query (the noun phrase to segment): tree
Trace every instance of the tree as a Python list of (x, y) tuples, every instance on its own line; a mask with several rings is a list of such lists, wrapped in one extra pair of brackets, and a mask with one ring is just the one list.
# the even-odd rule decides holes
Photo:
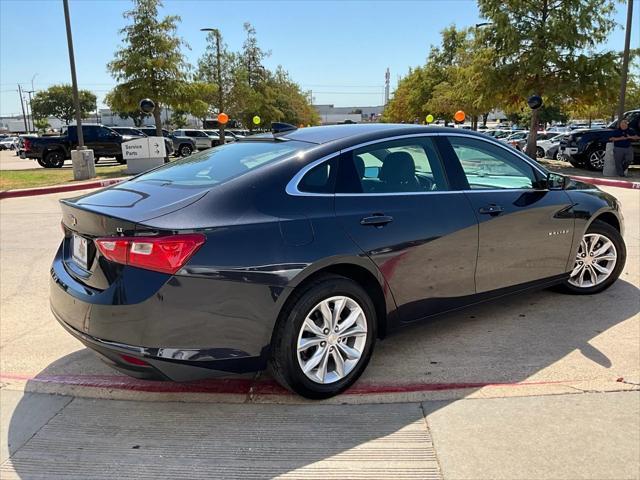
[[(34, 96), (31, 103), (33, 118), (40, 119), (48, 117), (54, 117), (64, 121), (67, 125), (75, 119), (75, 108), (73, 98), (73, 93), (71, 85), (62, 84), (49, 87), (47, 90), (37, 92)], [(80, 109), (83, 119), (89, 113), (95, 109), (96, 103), (96, 96), (88, 90), (79, 90)]]
[[(608, 62), (612, 56), (611, 52), (598, 53), (593, 49), (605, 40), (615, 24), (611, 17), (614, 7), (613, 0), (478, 0), (480, 15), (490, 23), (485, 30), (486, 37), (496, 54), (494, 65), (503, 100), (510, 105), (522, 105), (528, 96), (534, 93), (542, 96), (569, 97), (585, 84), (584, 78), (596, 74), (604, 63)], [(532, 112), (526, 153), (535, 158), (539, 111)]]
[(34, 121), (34, 126), (36, 127), (37, 131), (43, 133), (51, 126), (46, 118), (35, 118)]
[(271, 56), (271, 51), (263, 51), (258, 45), (256, 31), (254, 27), (249, 22), (245, 22), (243, 26), (247, 35), (240, 55), (240, 62), (246, 71), (248, 84), (255, 89), (260, 83), (266, 79), (267, 71), (262, 63), (263, 59)]
[(196, 81), (183, 84), (179, 93), (176, 103), (176, 110), (190, 114), (200, 119), (204, 123), (211, 110), (211, 105), (214, 104), (217, 97), (218, 89), (216, 85), (205, 82)]
[(188, 124), (186, 114), (186, 112), (178, 110), (173, 110), (170, 120), (170, 124), (176, 129), (180, 129)]
[(158, 10), (162, 5), (161, 0), (133, 0), (133, 8), (124, 13), (124, 17), (132, 22), (120, 30), (123, 40), (123, 46), (116, 51), (114, 59), (108, 65), (108, 69), (116, 80), (122, 82), (113, 90), (114, 98), (118, 100), (119, 111), (132, 111), (137, 109), (138, 102), (144, 98), (151, 98), (155, 104), (153, 113), (158, 137), (162, 135), (161, 107), (165, 105), (172, 106), (180, 102), (180, 94), (184, 89), (190, 67), (181, 51), (181, 46), (188, 46), (176, 33), (180, 17), (173, 15), (159, 19)]
[(149, 115), (139, 109), (138, 105), (135, 100), (122, 96), (127, 93), (125, 89), (115, 89), (105, 95), (105, 103), (110, 109), (114, 113), (123, 119), (131, 118), (133, 121), (135, 126), (139, 127), (143, 125), (144, 121)]

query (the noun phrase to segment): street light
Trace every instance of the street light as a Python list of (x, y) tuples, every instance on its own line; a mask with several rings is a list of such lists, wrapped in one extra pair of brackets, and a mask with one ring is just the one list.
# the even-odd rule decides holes
[[(200, 31), (205, 32), (213, 32), (216, 38), (216, 61), (217, 67), (214, 75), (218, 84), (218, 111), (223, 114), (224, 110), (224, 97), (222, 85), (221, 57), (220, 32), (218, 29), (212, 28), (201, 28)], [(220, 144), (225, 145), (225, 131), (224, 133), (225, 124), (218, 120)]]
[(625, 106), (626, 86), (627, 80), (630, 49), (630, 43), (632, 23), (633, 5), (633, 0), (628, 0), (627, 17), (625, 37), (625, 44), (623, 54), (623, 61), (621, 75), (621, 83), (618, 108), (618, 121), (621, 120), (624, 113)]

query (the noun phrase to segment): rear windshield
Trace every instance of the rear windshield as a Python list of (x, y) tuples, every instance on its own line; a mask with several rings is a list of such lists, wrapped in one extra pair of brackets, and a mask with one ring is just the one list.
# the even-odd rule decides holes
[(285, 142), (240, 142), (212, 148), (165, 165), (135, 178), (131, 182), (159, 182), (165, 184), (188, 186), (212, 186), (218, 184), (262, 166), (292, 155), (309, 147), (308, 143), (293, 141)]

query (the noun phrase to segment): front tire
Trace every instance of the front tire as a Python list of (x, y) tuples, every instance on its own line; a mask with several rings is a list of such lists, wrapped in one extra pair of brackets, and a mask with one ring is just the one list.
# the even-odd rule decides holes
[(610, 287), (617, 279), (621, 273), (626, 260), (626, 247), (620, 232), (610, 225), (599, 220), (594, 220), (583, 236), (570, 277), (560, 286), (560, 290), (573, 294), (596, 294)]
[(545, 152), (543, 148), (541, 147), (537, 147), (536, 150), (536, 157), (541, 159), (545, 157)]
[(178, 152), (179, 156), (183, 157), (190, 156), (193, 152), (193, 148), (188, 144), (184, 144), (179, 147)]
[(596, 148), (590, 149), (587, 153), (587, 169), (595, 171), (602, 171), (604, 166), (605, 156), (605, 149), (597, 147)]
[(361, 286), (348, 278), (336, 275), (323, 275), (296, 292), (282, 312), (273, 335), (270, 369), (273, 376), (284, 387), (308, 398), (315, 399), (327, 398), (338, 394), (353, 384), (366, 368), (374, 348), (376, 336), (376, 312), (371, 298)]

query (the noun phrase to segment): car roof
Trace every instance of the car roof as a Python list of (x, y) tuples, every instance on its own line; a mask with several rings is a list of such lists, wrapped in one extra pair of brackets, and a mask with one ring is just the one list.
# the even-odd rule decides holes
[[(340, 140), (348, 139), (357, 140), (367, 138), (373, 139), (377, 138), (426, 133), (438, 133), (451, 134), (460, 132), (450, 127), (445, 127), (405, 124), (377, 123), (373, 124), (351, 124), (309, 127), (274, 134), (266, 133), (254, 135), (245, 139), (264, 139), (276, 137), (282, 139), (293, 140), (316, 144), (324, 144)], [(465, 134), (476, 135), (480, 138), (487, 138), (483, 133), (465, 130)]]

